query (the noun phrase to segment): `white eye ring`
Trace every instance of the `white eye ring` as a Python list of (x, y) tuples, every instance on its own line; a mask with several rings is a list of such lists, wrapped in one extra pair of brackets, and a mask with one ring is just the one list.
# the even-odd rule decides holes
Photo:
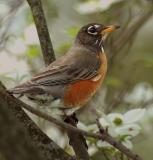
[[(90, 27), (88, 27), (87, 31), (89, 34), (96, 35), (98, 34), (98, 32), (96, 32), (96, 27), (95, 26), (90, 26)], [(93, 30), (93, 33), (91, 29), (95, 29)], [(95, 30), (95, 31), (94, 30)]]
[(94, 25), (95, 28), (99, 28), (101, 26), (97, 24)]

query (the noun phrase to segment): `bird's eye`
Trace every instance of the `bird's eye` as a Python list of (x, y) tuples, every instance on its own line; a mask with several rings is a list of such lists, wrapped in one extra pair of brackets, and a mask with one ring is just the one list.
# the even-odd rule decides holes
[(97, 35), (98, 33), (95, 27), (94, 26), (90, 26), (87, 31), (89, 34)]

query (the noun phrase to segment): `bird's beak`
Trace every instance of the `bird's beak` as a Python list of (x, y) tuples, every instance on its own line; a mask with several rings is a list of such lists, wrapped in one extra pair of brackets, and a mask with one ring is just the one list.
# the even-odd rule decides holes
[(119, 28), (121, 27), (117, 25), (109, 25), (111, 26), (107, 26), (102, 29), (101, 33), (102, 35), (110, 33), (114, 31)]

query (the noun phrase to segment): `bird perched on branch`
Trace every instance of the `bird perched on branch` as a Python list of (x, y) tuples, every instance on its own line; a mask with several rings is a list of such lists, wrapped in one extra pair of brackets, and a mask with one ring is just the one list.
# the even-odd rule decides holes
[(30, 99), (34, 100), (41, 96), (52, 97), (56, 99), (60, 99), (63, 101), (63, 105), (65, 109), (76, 108), (84, 106), (91, 98), (100, 87), (103, 80), (105, 76), (107, 69), (107, 60), (103, 48), (105, 39), (109, 33), (114, 31), (120, 27), (116, 25), (105, 26), (101, 24), (96, 23), (92, 23), (82, 27), (78, 33), (75, 40), (74, 44), (66, 54), (58, 59), (52, 63), (41, 72), (33, 77), (32, 79), (10, 90), (11, 94), (18, 94), (25, 95)]

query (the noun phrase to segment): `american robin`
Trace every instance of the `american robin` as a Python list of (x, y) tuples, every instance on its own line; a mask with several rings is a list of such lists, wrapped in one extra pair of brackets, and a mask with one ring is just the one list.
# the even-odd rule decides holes
[(74, 108), (84, 106), (90, 99), (100, 87), (103, 80), (105, 76), (107, 69), (107, 60), (104, 51), (103, 47), (106, 36), (111, 32), (120, 27), (116, 25), (105, 26), (101, 24), (95, 23), (91, 23), (82, 27), (78, 33), (75, 40), (74, 44), (66, 54), (58, 59), (52, 63), (41, 72), (33, 77), (32, 79), (10, 90), (14, 94), (20, 94), (25, 95), (31, 99), (36, 99), (37, 96), (44, 95), (51, 97), (57, 98), (62, 100), (64, 104), (64, 108)]

